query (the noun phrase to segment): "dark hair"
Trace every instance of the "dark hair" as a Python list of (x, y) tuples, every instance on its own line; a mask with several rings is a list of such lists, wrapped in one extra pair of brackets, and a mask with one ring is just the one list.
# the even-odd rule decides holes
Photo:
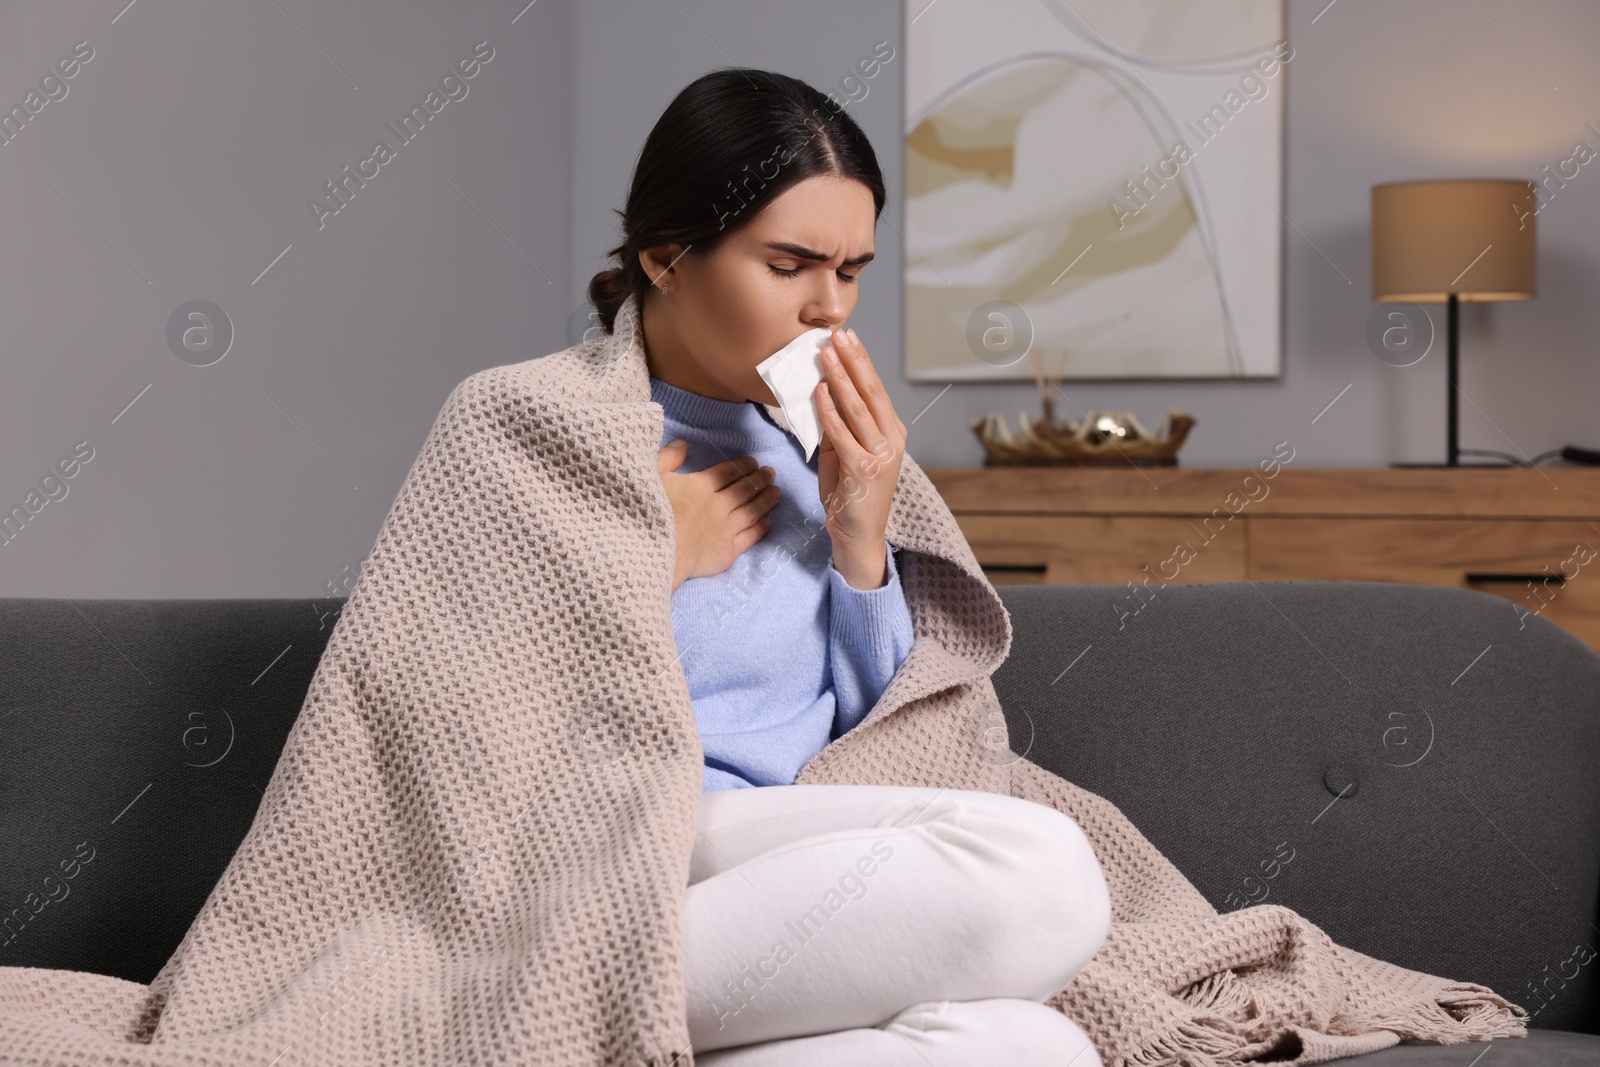
[(864, 132), (838, 101), (800, 80), (773, 72), (744, 68), (727, 68), (709, 72), (687, 85), (667, 106), (648, 135), (637, 162), (622, 219), (623, 242), (609, 253), (620, 265), (595, 274), (587, 291), (607, 332), (611, 331), (618, 310), (630, 295), (643, 301), (646, 289), (654, 284), (638, 260), (642, 250), (678, 243), (691, 255), (709, 254), (725, 238), (752, 220), (769, 201), (802, 180), (822, 173), (860, 180), (872, 190), (877, 218), (885, 203), (885, 188), (876, 157)]

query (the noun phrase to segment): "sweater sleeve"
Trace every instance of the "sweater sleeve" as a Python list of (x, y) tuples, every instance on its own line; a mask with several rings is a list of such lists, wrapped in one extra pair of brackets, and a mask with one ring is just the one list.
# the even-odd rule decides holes
[(830, 563), (829, 656), (836, 708), (833, 738), (841, 736), (863, 721), (907, 656), (914, 642), (913, 625), (900, 580), (892, 543), (886, 553), (886, 584), (871, 590), (855, 589)]

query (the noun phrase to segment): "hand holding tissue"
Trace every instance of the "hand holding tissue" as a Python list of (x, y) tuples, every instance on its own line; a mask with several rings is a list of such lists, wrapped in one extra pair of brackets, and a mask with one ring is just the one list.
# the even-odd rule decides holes
[[(815, 387), (826, 380), (833, 414), (828, 416), (830, 449), (817, 460), (817, 492), (826, 513), (835, 567), (855, 589), (879, 589), (887, 578), (887, 525), (905, 454), (907, 429), (896, 414), (886, 390), (854, 330), (810, 329), (758, 364), (758, 372), (780, 403), (764, 405), (772, 419), (793, 434), (805, 450), (808, 464), (824, 436), (822, 415), (818, 409)], [(837, 349), (838, 363), (828, 368), (820, 355), (826, 349)]]
[(809, 462), (821, 440), (822, 432), (814, 397), (817, 385), (824, 380), (821, 351), (830, 341), (832, 328), (819, 327), (803, 333), (759, 364), (756, 370), (777, 399), (788, 428), (799, 440), (805, 450), (805, 458)]

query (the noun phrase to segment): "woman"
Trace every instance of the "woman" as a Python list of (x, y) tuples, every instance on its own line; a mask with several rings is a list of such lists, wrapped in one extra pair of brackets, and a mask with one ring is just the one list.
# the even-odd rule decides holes
[[(886, 528), (907, 434), (860, 339), (844, 326), (855, 306), (886, 194), (873, 150), (857, 124), (810, 85), (776, 73), (735, 69), (703, 75), (669, 103), (642, 148), (623, 215), (617, 266), (594, 276), (589, 294), (607, 331), (626, 301), (636, 302), (654, 399), (664, 414), (659, 465), (677, 532), (671, 618), (706, 757), (683, 921), (689, 1031), (697, 1063), (719, 1067), (820, 1064), (1007, 1064), (1098, 1067), (1100, 1060), (1080, 1027), (1044, 1002), (1066, 987), (1107, 936), (1110, 903), (1098, 861), (1076, 822), (1052, 808), (996, 793), (897, 786), (793, 784), (802, 767), (823, 747), (862, 722), (912, 648), (913, 628)], [(801, 333), (820, 326), (834, 330), (814, 400), (824, 439), (809, 461), (755, 367)]]

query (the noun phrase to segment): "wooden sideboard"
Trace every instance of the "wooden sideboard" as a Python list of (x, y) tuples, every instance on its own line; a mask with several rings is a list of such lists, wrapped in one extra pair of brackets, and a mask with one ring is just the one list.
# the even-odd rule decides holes
[(1052, 467), (932, 468), (925, 470), (957, 519), (978, 560), (994, 584), (1049, 583), (1159, 586), (1167, 583), (1260, 580), (1362, 580), (1454, 586), (1488, 591), (1564, 627), (1600, 652), (1600, 468), (1296, 468), (1274, 462), (1270, 468)]

